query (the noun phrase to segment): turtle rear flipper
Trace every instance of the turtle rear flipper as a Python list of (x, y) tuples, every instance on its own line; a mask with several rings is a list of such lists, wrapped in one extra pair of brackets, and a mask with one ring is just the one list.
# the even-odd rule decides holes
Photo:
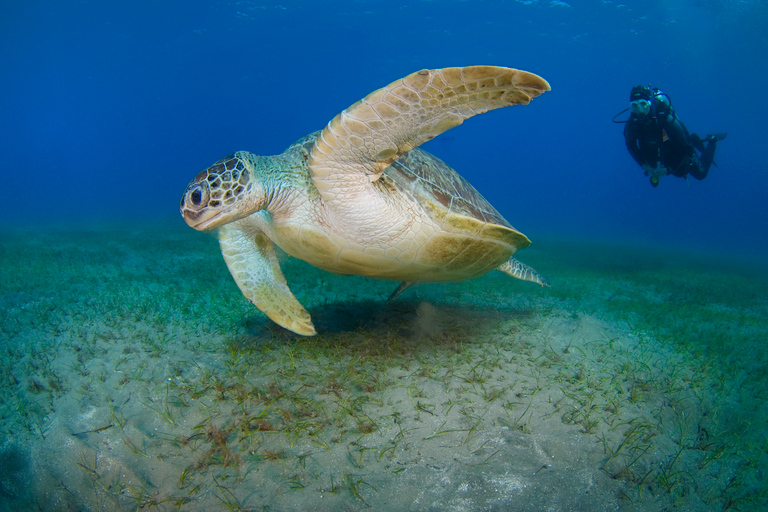
[(511, 258), (497, 268), (500, 271), (515, 278), (540, 284), (540, 285), (549, 287), (550, 285), (544, 277), (539, 274), (536, 270), (529, 266), (522, 263), (514, 258)]
[(394, 301), (401, 293), (415, 284), (414, 282), (401, 282), (399, 286), (390, 295), (387, 299), (387, 303)]
[(307, 336), (316, 334), (310, 315), (290, 291), (279, 265), (272, 241), (246, 218), (220, 227), (218, 233), (221, 251), (230, 272), (244, 296), (277, 324), (298, 334)]

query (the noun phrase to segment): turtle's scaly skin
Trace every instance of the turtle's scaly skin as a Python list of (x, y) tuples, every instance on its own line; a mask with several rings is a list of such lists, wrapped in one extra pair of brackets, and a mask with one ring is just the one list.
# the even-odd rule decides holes
[(511, 258), (513, 253), (531, 242), (514, 228), (464, 179), (439, 159), (416, 147), (474, 115), (504, 106), (525, 103), (550, 87), (543, 79), (521, 70), (483, 66), (417, 72), (374, 92), (335, 117), (323, 131), (305, 137), (277, 156), (265, 157), (241, 151), (223, 159), (198, 175), (189, 185), (182, 200), (182, 215), (194, 229), (218, 228), (222, 252), (232, 275), (245, 296), (277, 323), (300, 334), (315, 334), (309, 315), (292, 295), (280, 270), (272, 244), (276, 244), (288, 253), (327, 271), (403, 281), (396, 294), (413, 282), (464, 280), (497, 269), (518, 278), (547, 284), (534, 270)]

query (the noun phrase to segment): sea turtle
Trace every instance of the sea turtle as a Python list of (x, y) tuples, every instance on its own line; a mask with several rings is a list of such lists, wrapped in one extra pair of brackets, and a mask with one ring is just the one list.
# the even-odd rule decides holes
[(243, 150), (225, 157), (197, 175), (187, 187), (180, 204), (183, 219), (196, 230), (217, 229), (221, 251), (233, 277), (245, 297), (279, 325), (304, 336), (316, 333), (309, 314), (290, 291), (280, 268), (273, 243), (291, 255), (329, 272), (403, 281), (390, 299), (415, 282), (457, 281), (474, 278), (496, 269), (514, 277), (546, 285), (546, 281), (534, 270), (511, 257), (515, 251), (530, 244), (527, 237), (513, 228), (464, 178), (439, 159), (417, 147), (474, 115), (505, 106), (524, 104), (551, 88), (543, 78), (524, 71), (494, 66), (470, 66), (418, 71), (370, 94), (336, 116), (322, 131), (305, 136), (278, 156), (258, 156)]

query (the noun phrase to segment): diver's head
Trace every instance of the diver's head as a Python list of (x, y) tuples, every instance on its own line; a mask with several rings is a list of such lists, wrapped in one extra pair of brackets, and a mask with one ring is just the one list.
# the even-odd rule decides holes
[(651, 100), (651, 91), (649, 87), (641, 85), (635, 85), (631, 90), (630, 97), (630, 101), (643, 100)]
[(632, 88), (630, 95), (630, 108), (633, 114), (644, 116), (650, 112), (651, 102), (651, 92), (649, 87), (641, 85), (637, 85)]

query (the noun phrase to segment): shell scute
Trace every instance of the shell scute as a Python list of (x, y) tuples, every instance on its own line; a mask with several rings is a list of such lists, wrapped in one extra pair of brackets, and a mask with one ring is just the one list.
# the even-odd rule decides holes
[(479, 234), (481, 230), (485, 225), (485, 223), (477, 220), (477, 219), (463, 215), (453, 213), (446, 216), (443, 227), (448, 231), (470, 233), (474, 235)]
[(461, 69), (457, 67), (452, 67), (450, 68), (445, 68), (440, 71), (440, 75), (447, 85), (454, 86), (461, 84), (463, 80), (462, 77)]

